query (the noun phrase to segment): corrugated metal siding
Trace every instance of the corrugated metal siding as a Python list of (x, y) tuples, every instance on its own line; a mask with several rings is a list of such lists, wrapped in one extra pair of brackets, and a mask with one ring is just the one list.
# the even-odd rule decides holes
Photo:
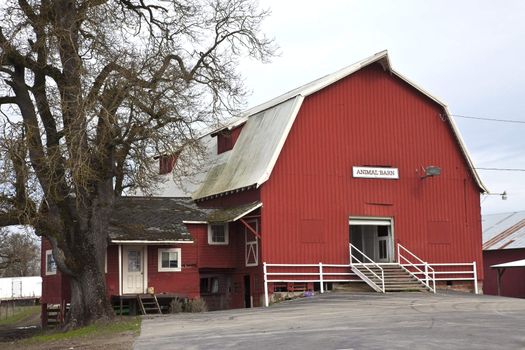
[(483, 237), (483, 250), (510, 249), (514, 249), (525, 248), (525, 211), (517, 212), (494, 214), (484, 215), (482, 219)]
[[(520, 249), (487, 250), (483, 252), (485, 277), (483, 287), (483, 293), (491, 295), (497, 295), (497, 270), (489, 267), (492, 265), (525, 259), (525, 248)], [(525, 298), (525, 268), (512, 268), (510, 269), (506, 269), (502, 277), (502, 284), (501, 295), (509, 297), (520, 297)]]
[[(448, 124), (441, 119), (442, 109), (402, 81), (383, 71), (379, 65), (373, 65), (306, 98), (275, 167), (270, 180), (261, 187), (261, 199), (263, 203), (263, 256), (268, 263), (305, 262), (348, 263), (348, 216), (377, 216), (394, 217), (394, 239), (430, 262), (462, 262), (481, 261), (481, 238), (479, 192)], [(352, 166), (397, 166), (400, 174), (400, 180), (352, 179)], [(428, 244), (427, 229), (430, 221), (447, 221), (450, 228), (450, 244)], [(318, 243), (301, 242), (301, 220), (322, 220), (324, 242)], [(435, 165), (442, 167), (442, 174), (434, 178), (421, 179), (422, 166)]]

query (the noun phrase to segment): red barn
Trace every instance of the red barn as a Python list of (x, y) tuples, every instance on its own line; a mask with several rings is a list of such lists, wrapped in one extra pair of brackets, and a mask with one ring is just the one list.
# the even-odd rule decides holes
[[(378, 291), (413, 289), (414, 283), (433, 291), (437, 282), (454, 286), (482, 280), (481, 228), (479, 194), (486, 191), (476, 172), (452, 118), (443, 103), (392, 69), (386, 50), (335, 73), (314, 81), (247, 111), (233, 122), (202, 137), (200, 142), (208, 148), (203, 171), (191, 178), (183, 188), (176, 186), (169, 174), (157, 196), (166, 198), (124, 198), (119, 202), (125, 207), (140, 205), (135, 214), (117, 215), (112, 225), (108, 253), (108, 294), (118, 299), (146, 292), (149, 286), (160, 295), (184, 294), (189, 297), (203, 296), (213, 308), (262, 306), (265, 296), (281, 290), (325, 289), (335, 282), (363, 280)], [(156, 213), (161, 207), (167, 221), (152, 224), (138, 213)], [(58, 283), (44, 272), (44, 290)], [(165, 165), (178, 166), (161, 158), (162, 173), (170, 172)], [(144, 268), (142, 279), (128, 276)], [(192, 155), (184, 151), (177, 155), (179, 161)], [(67, 295), (66, 286), (55, 290)], [(43, 296), (44, 303), (56, 302)], [(130, 225), (127, 218), (137, 221)]]
[(498, 296), (498, 269), (490, 267), (492, 266), (522, 260), (521, 265), (515, 263), (516, 267), (510, 267), (499, 270), (502, 272), (500, 281), (501, 285), (500, 295), (511, 297), (518, 297), (525, 298), (525, 211), (507, 213), (484, 215), (482, 220), (483, 234), (484, 283), (484, 293)]

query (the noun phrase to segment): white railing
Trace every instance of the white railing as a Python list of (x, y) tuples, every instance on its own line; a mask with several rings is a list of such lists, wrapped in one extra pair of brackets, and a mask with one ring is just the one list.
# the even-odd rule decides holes
[[(418, 257), (410, 251), (400, 244), (398, 242), (397, 249), (397, 256), (398, 264), (406, 271), (432, 291), (434, 293), (436, 293), (435, 282), (435, 271), (429, 264)], [(408, 253), (410, 257), (415, 259), (419, 263), (414, 263), (406, 256), (402, 253)], [(419, 266), (423, 266), (424, 270), (425, 271), (421, 270)], [(418, 277), (423, 274), (422, 278)], [(432, 286), (429, 284), (432, 283)]]
[[(269, 300), (268, 283), (303, 283), (316, 282), (320, 283), (320, 292), (324, 294), (324, 283), (333, 282), (355, 282), (362, 281), (358, 278), (349, 278), (358, 274), (349, 271), (350, 264), (324, 264), (320, 262), (317, 264), (269, 264), (265, 262), (263, 264), (265, 302), (265, 306), (269, 307)], [(274, 267), (276, 270), (286, 268), (286, 271), (281, 271), (271, 272)], [(292, 269), (297, 271), (290, 272)], [(341, 271), (333, 271), (335, 270), (343, 270)], [(339, 279), (337, 276), (341, 276)]]
[[(428, 263), (428, 266), (437, 271), (433, 272), (434, 277), (434, 281), (472, 281), (474, 286), (474, 293), (479, 294), (478, 288), (477, 277), (477, 265), (475, 261), (474, 262), (464, 263)], [(421, 275), (425, 274), (421, 272), (417, 271), (412, 274)], [(425, 266), (422, 264), (414, 264), (420, 266)]]
[[(380, 289), (381, 292), (385, 293), (384, 272), (383, 268), (366, 255), (356, 247), (350, 243), (349, 245), (350, 253), (350, 267), (355, 266), (357, 267), (355, 271), (363, 280), (376, 289)], [(360, 271), (359, 271), (358, 267), (363, 267), (366, 269), (381, 282), (381, 286), (379, 286)], [(363, 260), (367, 260), (371, 263), (365, 263), (358, 259), (353, 253), (353, 251), (357, 251), (363, 258)], [(381, 276), (379, 276), (376, 272), (372, 270), (369, 266), (373, 266), (379, 269)], [(354, 263), (353, 260), (357, 261), (357, 263)]]

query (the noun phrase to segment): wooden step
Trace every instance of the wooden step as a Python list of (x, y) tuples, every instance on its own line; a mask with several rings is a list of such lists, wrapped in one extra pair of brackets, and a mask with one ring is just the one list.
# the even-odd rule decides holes
[(154, 314), (162, 314), (162, 311), (155, 295), (151, 295), (147, 294), (143, 295), (139, 294), (137, 297), (138, 302), (140, 310), (141, 311), (143, 315)]

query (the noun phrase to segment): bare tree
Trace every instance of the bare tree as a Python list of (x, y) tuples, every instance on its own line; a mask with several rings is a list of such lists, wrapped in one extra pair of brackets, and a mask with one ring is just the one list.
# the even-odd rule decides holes
[(195, 137), (196, 130), (217, 121), (221, 115), (236, 112), (245, 93), (241, 78), (237, 70), (239, 56), (247, 55), (263, 62), (274, 54), (274, 43), (261, 33), (261, 22), (268, 14), (250, 0), (6, 0), (0, 7), (0, 110), (4, 119), (0, 136), (0, 163), (3, 171), (0, 177), (0, 225), (29, 224), (51, 242), (57, 266), (71, 281), (71, 306), (67, 320), (70, 327), (80, 326), (95, 320), (113, 316), (110, 304), (105, 295), (104, 254), (107, 247), (107, 225), (115, 199), (128, 187), (147, 191), (157, 179), (157, 170), (150, 161), (153, 155), (173, 152), (183, 147), (198, 147)]
[(40, 252), (39, 247), (34, 238), (28, 234), (18, 232), (9, 234), (6, 230), (0, 230), (0, 276), (5, 277), (12, 277), (35, 276), (39, 276), (40, 258)]

